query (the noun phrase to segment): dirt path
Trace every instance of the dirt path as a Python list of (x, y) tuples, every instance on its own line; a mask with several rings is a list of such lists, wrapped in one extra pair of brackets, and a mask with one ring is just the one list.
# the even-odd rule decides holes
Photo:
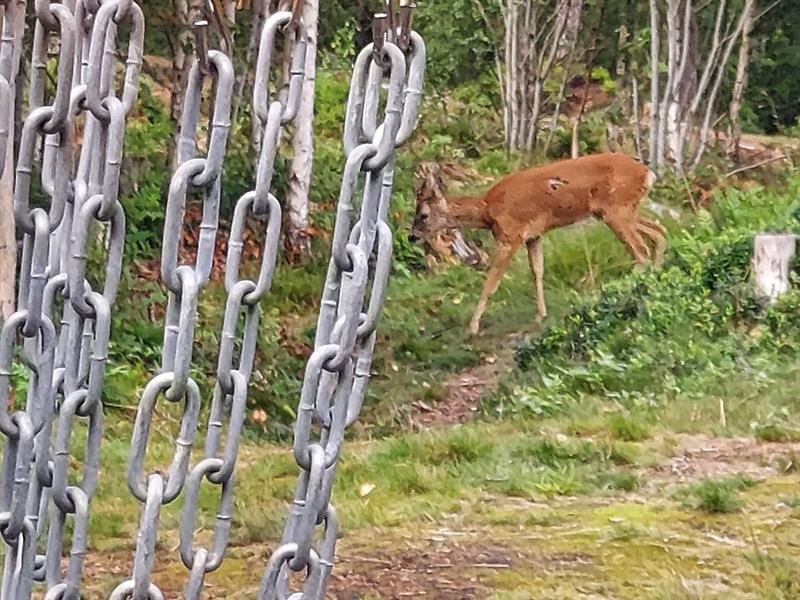
[(453, 425), (471, 420), (480, 411), (480, 404), (485, 395), (496, 389), (500, 376), (509, 371), (513, 360), (513, 344), (504, 344), (496, 353), (484, 355), (480, 364), (452, 375), (445, 384), (442, 398), (436, 403), (415, 402), (411, 422), (415, 429), (436, 425)]
[(763, 442), (751, 437), (722, 438), (703, 434), (677, 434), (674, 439), (674, 449), (668, 461), (650, 471), (648, 479), (652, 481), (673, 480), (683, 482), (697, 481), (708, 478), (718, 478), (738, 475), (757, 480), (761, 480), (788, 472), (792, 472), (798, 468), (796, 461), (800, 454), (800, 442)]

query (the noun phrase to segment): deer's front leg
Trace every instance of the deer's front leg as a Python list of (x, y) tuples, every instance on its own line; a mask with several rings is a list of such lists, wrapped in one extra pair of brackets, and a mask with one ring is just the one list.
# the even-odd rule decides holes
[(507, 269), (515, 252), (519, 246), (515, 244), (505, 243), (498, 243), (493, 254), (491, 261), (491, 267), (484, 285), (481, 297), (469, 325), (468, 332), (473, 335), (477, 334), (479, 330), (481, 317), (486, 308), (489, 298), (498, 288), (503, 275)]
[(547, 315), (546, 302), (545, 302), (543, 281), (544, 273), (544, 261), (542, 243), (542, 236), (530, 239), (526, 242), (530, 267), (533, 275), (535, 284), (537, 305), (536, 322), (540, 324)]

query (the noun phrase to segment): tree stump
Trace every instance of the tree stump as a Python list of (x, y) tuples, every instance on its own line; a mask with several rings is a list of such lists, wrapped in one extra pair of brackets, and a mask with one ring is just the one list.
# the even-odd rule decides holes
[(795, 255), (796, 245), (796, 236), (792, 234), (761, 234), (755, 236), (753, 246), (752, 272), (757, 296), (768, 305), (775, 302), (777, 298), (788, 291), (790, 287), (789, 274), (791, 263)]

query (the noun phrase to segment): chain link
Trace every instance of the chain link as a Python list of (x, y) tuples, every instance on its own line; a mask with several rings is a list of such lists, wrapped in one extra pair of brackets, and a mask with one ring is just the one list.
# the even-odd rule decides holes
[[(201, 67), (201, 59), (195, 58), (188, 79), (174, 173), (169, 187), (163, 236), (161, 263), (161, 278), (169, 293), (165, 322), (161, 373), (154, 376), (144, 388), (137, 411), (126, 476), (131, 493), (143, 504), (131, 578), (119, 584), (112, 594), (112, 598), (133, 598), (137, 600), (162, 597), (159, 587), (150, 580), (158, 534), (160, 507), (177, 499), (188, 483), (185, 506), (197, 505), (198, 479), (212, 470), (205, 470), (198, 475), (195, 468), (190, 472), (190, 459), (200, 419), (201, 392), (190, 373), (199, 295), (208, 283), (212, 268), (219, 217), (222, 170), (229, 130), (234, 81), (232, 60), (222, 51), (210, 50), (204, 61), (209, 67), (207, 74)], [(162, 393), (167, 401), (182, 404), (182, 414), (172, 459), (166, 473), (145, 474), (144, 464), (157, 399)], [(203, 195), (203, 213), (196, 259), (193, 265), (179, 264), (180, 243), (187, 199), (191, 190)], [(200, 108), (207, 78), (215, 92), (206, 156), (199, 156), (197, 136), (200, 128)], [(229, 514), (232, 507), (232, 497), (226, 497)], [(181, 556), (186, 560), (182, 535)], [(229, 527), (230, 517), (222, 519)], [(216, 462), (212, 467), (223, 467)]]
[[(119, 197), (125, 123), (136, 102), (143, 54), (144, 15), (134, 0), (33, 0), (35, 18), (28, 111), (15, 163), (14, 218), (22, 243), (17, 309), (0, 327), (0, 433), (4, 442), (0, 481), (0, 533), (6, 548), (0, 600), (28, 600), (34, 581), (47, 584), (46, 600), (78, 599), (88, 540), (89, 507), (97, 486), (103, 433), (103, 387), (111, 329), (111, 315), (120, 282), (126, 217)], [(235, 77), (230, 56), (212, 49), (190, 71), (165, 216), (160, 274), (168, 293), (160, 370), (145, 385), (137, 409), (126, 472), (130, 492), (143, 504), (130, 578), (118, 584), (109, 598), (162, 599), (163, 594), (151, 578), (158, 538), (160, 508), (185, 494), (180, 520), (179, 555), (188, 572), (183, 598), (200, 598), (206, 574), (219, 568), (224, 560), (234, 509), (234, 476), (257, 347), (262, 302), (270, 289), (277, 262), (282, 211), (272, 187), (275, 163), (284, 129), (297, 115), (305, 77), (306, 31), (297, 1), (293, 10), (274, 13), (262, 27), (252, 107), (264, 127), (254, 189), (240, 197), (234, 209), (225, 268), (226, 303), (203, 454), (194, 465), (191, 458), (201, 414), (201, 391), (191, 374), (198, 301), (210, 278), (219, 223), (219, 207)], [(292, 452), (301, 470), (282, 542), (269, 558), (257, 598), (323, 599), (334, 560), (339, 521), (330, 500), (346, 429), (358, 418), (369, 380), (378, 321), (386, 295), (392, 256), (392, 235), (388, 220), (396, 148), (408, 140), (416, 123), (425, 65), (423, 40), (412, 31), (405, 54), (392, 36), (361, 51), (356, 61), (346, 115), (344, 138), (345, 164), (314, 347), (304, 375)], [(144, 469), (156, 405), (160, 397), (180, 406), (181, 418), (170, 463), (163, 473)], [(12, 100), (11, 56), (21, 37), (8, 27), (12, 3), (0, 1), (4, 14), (0, 44), (0, 110)], [(203, 205), (196, 257), (191, 264), (182, 264), (180, 248), (188, 194), (201, 195)], [(203, 483), (219, 488), (215, 520), (209, 547), (195, 539)], [(244, 234), (249, 221), (261, 226), (265, 239), (254, 279), (242, 278)], [(197, 150), (204, 86), (215, 90), (204, 155)], [(87, 260), (98, 226), (104, 235), (99, 251), (105, 266), (99, 278), (87, 276)], [(118, 81), (114, 74), (119, 32), (128, 32), (125, 76)], [(80, 421), (87, 431), (81, 464), (71, 454), (73, 432)], [(53, 38), (58, 41), (57, 73), (50, 97), (45, 84)], [(12, 394), (12, 374), (21, 368), (27, 373), (28, 385), (24, 402)], [(39, 162), (46, 205), (31, 204), (32, 179)], [(285, 76), (273, 59), (280, 36), (291, 65)], [(302, 594), (287, 594), (289, 572), (305, 572)], [(0, 162), (7, 149), (8, 132), (0, 125)], [(62, 565), (67, 530), (71, 534), (68, 560)], [(82, 122), (84, 135), (78, 144), (74, 129)]]
[[(292, 32), (286, 29), (292, 18), (292, 12), (282, 11), (272, 15), (264, 25), (260, 42), (253, 102), (263, 124), (262, 146), (257, 169), (255, 189), (243, 195), (236, 204), (229, 237), (225, 281), (227, 297), (222, 329), (216, 381), (208, 421), (204, 457), (192, 468), (186, 484), (186, 495), (180, 521), (180, 556), (190, 573), (183, 593), (186, 599), (199, 599), (205, 575), (221, 567), (227, 545), (233, 510), (234, 494), (234, 472), (246, 410), (248, 386), (254, 363), (260, 316), (260, 304), (270, 288), (278, 254), (281, 219), (281, 205), (271, 191), (275, 163), (283, 127), (296, 116), (303, 81), (306, 48), (305, 29), (300, 23)], [(204, 480), (220, 489), (211, 548), (195, 547), (194, 539), (200, 489)], [(250, 214), (263, 226), (264, 245), (256, 280), (241, 279), (244, 229)], [(286, 41), (292, 64), (287, 80), (283, 82), (275, 100), (271, 100), (270, 79), (274, 67), (272, 59), (278, 34), (282, 31), (288, 34)], [(237, 337), (237, 323), (244, 322), (241, 338)], [(237, 345), (239, 350), (237, 363), (235, 356)]]

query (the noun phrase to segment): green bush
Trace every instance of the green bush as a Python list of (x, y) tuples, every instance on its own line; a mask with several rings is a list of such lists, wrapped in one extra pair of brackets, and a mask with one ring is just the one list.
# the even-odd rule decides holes
[(745, 193), (732, 189), (722, 194), (712, 212), (701, 210), (692, 226), (672, 237), (664, 269), (637, 271), (603, 285), (596, 296), (572, 309), (564, 319), (550, 324), (542, 332), (519, 342), (514, 358), (522, 372), (530, 372), (523, 389), (537, 393), (509, 398), (518, 411), (526, 414), (542, 404), (563, 403), (590, 393), (612, 396), (650, 393), (654, 388), (669, 395), (701, 392), (701, 379), (724, 379), (727, 374), (771, 361), (770, 356), (797, 354), (795, 341), (800, 330), (800, 292), (792, 291), (770, 308), (763, 307), (754, 296), (749, 278), (753, 234), (764, 231), (800, 231), (800, 222), (790, 200), (796, 196), (800, 179), (794, 178), (784, 193), (758, 188)]

